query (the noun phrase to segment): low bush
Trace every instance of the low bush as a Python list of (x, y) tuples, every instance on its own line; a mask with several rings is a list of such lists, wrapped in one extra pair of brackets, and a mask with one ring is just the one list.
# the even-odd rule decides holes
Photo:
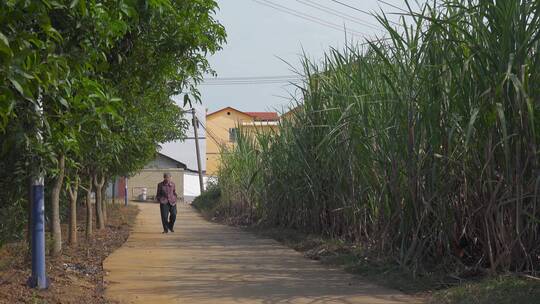
[(218, 185), (210, 184), (206, 190), (199, 196), (195, 198), (192, 204), (195, 208), (202, 212), (207, 212), (211, 213), (219, 204), (221, 196), (221, 191)]

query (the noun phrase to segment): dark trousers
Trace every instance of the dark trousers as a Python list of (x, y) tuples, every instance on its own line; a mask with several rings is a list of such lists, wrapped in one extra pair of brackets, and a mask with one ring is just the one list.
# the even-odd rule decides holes
[(176, 205), (172, 205), (169, 203), (165, 203), (167, 204), (160, 204), (161, 220), (162, 220), (163, 230), (166, 231), (173, 229), (175, 221), (176, 221), (177, 209)]

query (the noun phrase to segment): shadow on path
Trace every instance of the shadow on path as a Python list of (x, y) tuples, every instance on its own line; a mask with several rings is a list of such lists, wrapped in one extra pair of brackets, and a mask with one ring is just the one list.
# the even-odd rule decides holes
[(158, 206), (154, 204), (138, 204), (140, 211), (132, 233), (124, 246), (112, 254), (104, 263), (107, 287), (106, 295), (109, 299), (123, 303), (188, 303), (192, 304), (207, 303), (219, 304), (236, 303), (305, 303), (376, 304), (421, 303), (419, 301), (392, 290), (369, 284), (349, 274), (322, 265), (318, 262), (306, 259), (293, 250), (285, 247), (273, 240), (261, 238), (235, 228), (208, 222), (201, 217), (188, 205), (179, 205), (176, 233), (162, 234)]

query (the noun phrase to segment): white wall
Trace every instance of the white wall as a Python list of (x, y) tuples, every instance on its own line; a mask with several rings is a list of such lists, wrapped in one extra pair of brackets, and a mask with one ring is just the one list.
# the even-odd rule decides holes
[[(184, 171), (184, 180), (183, 178), (184, 185), (184, 196), (186, 201), (190, 201), (195, 197), (199, 196), (200, 194), (200, 190), (199, 179), (198, 174)], [(204, 186), (206, 187), (208, 181), (208, 177), (204, 176), (203, 179)]]

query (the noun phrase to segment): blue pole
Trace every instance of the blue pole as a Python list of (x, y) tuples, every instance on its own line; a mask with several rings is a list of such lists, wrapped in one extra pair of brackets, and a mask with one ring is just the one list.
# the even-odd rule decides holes
[(128, 179), (126, 175), (125, 180), (125, 206), (129, 205), (128, 204)]
[(32, 233), (32, 244), (31, 248), (32, 258), (32, 273), (29, 279), (28, 284), (30, 287), (40, 289), (46, 289), (50, 285), (46, 275), (45, 256), (45, 230), (44, 207), (44, 184), (43, 177), (39, 177), (32, 183), (32, 200), (31, 205), (32, 211), (32, 221), (31, 225)]

